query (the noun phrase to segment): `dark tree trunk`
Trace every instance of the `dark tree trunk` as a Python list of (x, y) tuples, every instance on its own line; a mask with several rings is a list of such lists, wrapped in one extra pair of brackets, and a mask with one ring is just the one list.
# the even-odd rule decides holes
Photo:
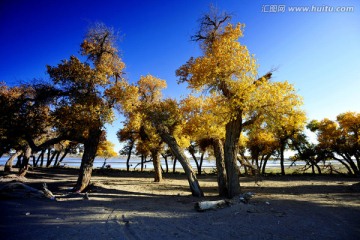
[(164, 154), (162, 154), (162, 156), (164, 159), (166, 167), (166, 173), (170, 172), (169, 171), (169, 169), (167, 157), (166, 153)]
[(346, 160), (349, 164), (354, 174), (354, 175), (359, 176), (360, 176), (360, 172), (356, 164), (355, 165), (353, 158), (352, 160), (350, 156), (347, 160), (346, 158)]
[(58, 165), (59, 161), (59, 157), (61, 153), (61, 151), (57, 151), (54, 164), (53, 165), (54, 167)]
[(4, 168), (4, 172), (8, 173), (12, 171), (12, 168), (14, 159), (18, 158), (23, 152), (22, 150), (19, 150), (15, 152), (7, 161)]
[(60, 164), (65, 158), (70, 151), (70, 148), (66, 148), (64, 153), (60, 159), (55, 166), (59, 166)]
[[(51, 149), (52, 148), (48, 148), (47, 157), (47, 162), (49, 162), (50, 161)], [(42, 165), (43, 167), (43, 162), (41, 163)]]
[(281, 175), (285, 175), (284, 159), (284, 153), (285, 147), (285, 143), (282, 142), (280, 148), (280, 159), (281, 171)]
[(198, 174), (201, 175), (201, 168), (199, 164), (198, 160), (194, 153), (192, 153), (190, 152), (195, 163), (197, 168)]
[(36, 164), (36, 159), (34, 155), (30, 156), (32, 157), (33, 163), (33, 167), (34, 167), (38, 166)]
[(240, 194), (239, 168), (238, 167), (237, 162), (238, 144), (242, 128), (242, 118), (240, 113), (237, 117), (226, 124), (226, 132), (225, 137), (224, 154), (225, 164), (227, 176), (228, 190), (228, 198), (232, 198)]
[(90, 130), (89, 136), (88, 137), (84, 143), (84, 152), (82, 157), (80, 169), (76, 185), (74, 188), (74, 191), (81, 192), (87, 187), (90, 182), (92, 173), (94, 159), (95, 159), (102, 132), (99, 128), (95, 130)]
[(41, 151), (38, 157), (34, 166), (34, 167), (37, 166), (35, 167), (39, 166), (39, 162), (41, 159), (41, 163), (40, 166), (42, 166), (44, 154), (45, 152), (45, 150), (41, 150)]
[(26, 175), (29, 165), (29, 163), (32, 151), (30, 147), (27, 147), (23, 156), (23, 159), (21, 165), (19, 169), (19, 176), (25, 177), (24, 176)]
[(167, 158), (165, 158), (166, 169), (166, 173), (170, 172), (169, 171), (169, 167)]
[(141, 172), (143, 172), (144, 167), (144, 163), (146, 160), (146, 158), (142, 153), (141, 158)]
[(127, 172), (131, 171), (130, 170), (130, 161), (132, 150), (134, 145), (134, 141), (131, 141), (129, 146), (129, 150), (128, 151), (126, 164), (127, 168)]
[(264, 175), (266, 171), (266, 166), (268, 161), (271, 156), (270, 153), (269, 155), (265, 157), (262, 167), (261, 171), (261, 175)]
[(349, 165), (344, 161), (340, 159), (336, 158), (334, 158), (338, 161), (343, 165), (344, 165), (347, 170), (349, 175), (353, 175), (353, 173)]
[(311, 164), (312, 174), (313, 175), (315, 175), (315, 167), (313, 163)]
[(212, 141), (216, 160), (217, 174), (218, 189), (219, 195), (220, 196), (226, 197), (228, 193), (227, 182), (225, 166), (224, 155), (224, 150), (222, 141), (219, 139), (213, 139)]
[(204, 195), (202, 190), (197, 179), (196, 175), (193, 170), (191, 166), (189, 161), (183, 152), (173, 136), (163, 129), (157, 129), (160, 130), (159, 134), (162, 139), (170, 148), (175, 156), (179, 161), (181, 164), (187, 176), (191, 191), (193, 196), (198, 197), (203, 197)]
[(315, 165), (320, 176), (322, 174), (320, 166), (316, 163)]
[(261, 164), (260, 162), (259, 164), (259, 160), (257, 157), (255, 160), (255, 166), (257, 171), (259, 172), (259, 171)]
[(25, 153), (23, 153), (17, 157), (17, 161), (15, 165), (16, 168), (21, 168), (22, 161), (23, 155)]
[(55, 150), (50, 158), (48, 158), (46, 165), (46, 167), (49, 167), (56, 156), (58, 152), (59, 151)]
[(359, 170), (360, 172), (360, 159), (357, 153), (356, 158), (356, 163), (357, 167)]
[(155, 149), (151, 151), (151, 152), (153, 163), (155, 174), (154, 182), (161, 182), (162, 180), (162, 171), (161, 167), (160, 154), (158, 149)]
[(176, 163), (177, 161), (176, 156), (173, 161), (173, 173), (177, 172), (176, 171)]
[(105, 158), (102, 166), (101, 169), (104, 169), (106, 165), (107, 159)]
[(199, 175), (201, 175), (203, 163), (204, 158), (205, 154), (205, 151), (204, 150), (201, 154), (199, 164), (199, 171), (200, 171)]
[(41, 157), (41, 159), (40, 166), (43, 167), (44, 165), (44, 161), (45, 149)]
[(244, 173), (246, 176), (249, 175), (249, 170), (248, 172), (249, 167), (247, 166), (251, 163), (246, 162), (248, 161), (244, 159), (246, 159), (245, 156), (241, 155), (243, 156), (237, 158), (238, 162), (239, 160), (240, 165), (244, 167)]

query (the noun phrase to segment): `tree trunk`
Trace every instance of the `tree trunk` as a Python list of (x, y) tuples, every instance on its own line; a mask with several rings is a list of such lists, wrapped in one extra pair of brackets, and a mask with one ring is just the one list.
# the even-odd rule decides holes
[(30, 146), (26, 147), (25, 154), (24, 152), (23, 159), (21, 165), (19, 169), (19, 176), (25, 177), (26, 174), (29, 166), (29, 162), (31, 155), (32, 151), (30, 147), (28, 147)]
[(144, 164), (145, 160), (146, 162), (146, 158), (143, 153), (141, 156), (141, 172), (143, 172)]
[(44, 163), (44, 161), (45, 149), (44, 152), (41, 157), (41, 159), (40, 166), (43, 167)]
[(360, 176), (360, 172), (357, 166), (354, 162), (353, 159), (352, 160), (350, 156), (348, 159), (345, 159), (349, 164), (354, 174), (354, 175), (359, 176)]
[[(51, 150), (51, 148), (46, 149), (48, 150), (47, 155), (47, 162), (51, 161), (50, 160)], [(43, 162), (41, 164), (43, 167)]]
[(134, 145), (134, 141), (131, 141), (129, 147), (127, 158), (126, 164), (127, 168), (127, 172), (131, 171), (130, 170), (130, 163), (131, 153)]
[(21, 168), (22, 160), (24, 153), (23, 153), (17, 157), (17, 161), (15, 165), (16, 168)]
[(214, 139), (212, 140), (214, 151), (215, 157), (216, 159), (217, 175), (218, 188), (219, 196), (227, 196), (228, 192), (225, 166), (224, 155), (224, 150), (222, 141), (219, 139)]
[(178, 159), (182, 166), (187, 176), (191, 191), (193, 196), (198, 197), (203, 197), (204, 195), (202, 189), (201, 189), (195, 173), (194, 172), (191, 166), (189, 161), (181, 149), (176, 141), (176, 139), (165, 130), (163, 129), (159, 129), (159, 134), (162, 139), (171, 149), (177, 159)]
[(239, 162), (241, 167), (242, 165), (244, 168), (244, 173), (247, 177), (249, 174), (249, 170), (248, 172), (249, 167), (247, 166), (251, 163), (249, 163), (245, 160), (245, 156), (241, 155), (242, 156), (237, 158), (237, 159)]
[(70, 151), (70, 148), (66, 148), (64, 153), (60, 159), (57, 163), (56, 166), (59, 166), (60, 164), (65, 158)]
[(261, 174), (264, 175), (266, 171), (266, 166), (268, 161), (271, 156), (270, 153), (269, 155), (265, 157), (262, 167)]
[(176, 163), (177, 161), (176, 156), (173, 161), (173, 173), (177, 172), (176, 171)]
[(322, 174), (321, 169), (317, 163), (315, 165), (317, 169), (319, 175), (321, 175)]
[(107, 159), (105, 158), (102, 166), (101, 169), (105, 169)]
[(154, 181), (157, 182), (161, 182), (162, 180), (162, 171), (161, 167), (160, 154), (158, 149), (155, 149), (151, 151), (151, 152), (153, 163), (155, 173), (155, 177)]
[(59, 161), (59, 157), (61, 153), (61, 151), (57, 151), (56, 158), (55, 156), (55, 161), (53, 165), (54, 167), (58, 165)]
[(50, 159), (49, 157), (46, 164), (47, 169), (49, 167), (56, 156), (58, 152), (59, 151), (55, 150), (52, 155)]
[(237, 162), (238, 144), (242, 128), (242, 118), (240, 113), (237, 117), (226, 124), (226, 132), (225, 137), (224, 154), (225, 164), (227, 176), (228, 192), (228, 198), (232, 198), (240, 194), (239, 168), (238, 167)]
[(188, 150), (189, 150), (189, 152), (191, 155), (196, 165), (197, 169), (199, 175), (201, 175), (201, 166), (199, 164), (197, 157), (195, 155), (195, 151), (194, 146), (190, 146)]
[(103, 132), (99, 129), (95, 129), (97, 130), (90, 130), (89, 136), (88, 137), (84, 143), (84, 152), (82, 157), (80, 169), (76, 185), (74, 188), (74, 191), (81, 192), (87, 187), (90, 182), (92, 173), (94, 158), (95, 160), (97, 150), (100, 140), (102, 133)]
[(15, 152), (7, 161), (4, 168), (4, 172), (9, 173), (13, 170), (12, 169), (14, 159), (15, 159), (20, 156), (23, 152), (22, 150), (19, 150)]
[(255, 166), (257, 171), (259, 172), (260, 170), (260, 165), (259, 160), (257, 157), (255, 160)]
[(336, 158), (335, 159), (345, 166), (345, 167), (347, 170), (349, 175), (353, 175), (353, 173), (349, 165), (344, 161), (340, 159)]
[(311, 163), (312, 175), (315, 175), (315, 167), (313, 163)]
[(36, 164), (36, 159), (34, 155), (31, 156), (33, 160), (33, 167), (34, 167), (38, 166)]
[(285, 144), (281, 142), (280, 151), (280, 159), (281, 171), (281, 175), (285, 175), (284, 159), (284, 156)]
[(169, 171), (169, 169), (167, 157), (166, 153), (161, 155), (163, 156), (162, 157), (164, 158), (166, 169), (166, 173), (170, 172)]
[(203, 163), (205, 152), (204, 150), (201, 154), (199, 164), (199, 172), (200, 170), (199, 175), (201, 175)]
[[(37, 166), (35, 167), (39, 166), (39, 163), (40, 159), (42, 159), (41, 163), (43, 162), (43, 158), (44, 156), (45, 150), (41, 150), (41, 152), (38, 157), (34, 166), (34, 167)], [(40, 165), (40, 167), (41, 166), (43, 165)]]

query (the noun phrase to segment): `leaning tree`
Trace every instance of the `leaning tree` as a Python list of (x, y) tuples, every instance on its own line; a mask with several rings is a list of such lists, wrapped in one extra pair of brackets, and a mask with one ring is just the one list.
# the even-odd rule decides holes
[(126, 128), (137, 135), (138, 141), (137, 146), (138, 150), (147, 151), (151, 153), (153, 159), (155, 171), (155, 179), (161, 176), (161, 169), (159, 156), (160, 152), (161, 143), (166, 143), (181, 164), (187, 176), (192, 194), (199, 197), (203, 196), (203, 193), (198, 182), (196, 175), (192, 168), (188, 159), (184, 153), (181, 143), (181, 139), (179, 131), (183, 123), (183, 116), (176, 100), (167, 99), (163, 100), (161, 96), (161, 91), (166, 85), (165, 81), (149, 75), (143, 77), (134, 85), (122, 82), (117, 83), (113, 88), (109, 90), (109, 94), (117, 101), (119, 109), (126, 117)]

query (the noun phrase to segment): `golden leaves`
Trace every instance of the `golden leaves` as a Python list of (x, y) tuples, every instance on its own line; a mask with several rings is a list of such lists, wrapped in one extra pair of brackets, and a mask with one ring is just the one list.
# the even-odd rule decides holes
[(104, 141), (100, 141), (97, 151), (96, 155), (102, 157), (104, 157), (106, 159), (113, 157), (116, 157), (118, 155), (114, 150), (115, 145), (111, 142), (106, 140)]
[(113, 29), (108, 27), (101, 23), (97, 23), (90, 29), (87, 34), (85, 39), (81, 45), (81, 51), (82, 55), (87, 56), (93, 63), (95, 67), (97, 78), (102, 84), (109, 84), (109, 78), (113, 77), (115, 78), (121, 76), (125, 65), (121, 59), (118, 54), (118, 50), (115, 45), (116, 39)]
[(359, 153), (360, 135), (360, 114), (353, 112), (346, 112), (337, 116), (337, 121), (333, 121), (326, 118), (320, 121), (313, 120), (309, 125), (310, 130), (317, 133), (317, 139), (319, 143), (320, 148), (333, 153), (339, 154), (343, 157), (350, 158), (356, 157)]
[(166, 81), (155, 77), (151, 75), (146, 75), (148, 76), (141, 76), (140, 80), (137, 83), (137, 84), (141, 102), (142, 101), (149, 103), (160, 101), (162, 97), (162, 92), (161, 94), (162, 89), (166, 88), (167, 86)]
[(194, 140), (198, 140), (204, 138), (222, 138), (225, 136), (224, 127), (225, 122), (223, 118), (223, 108), (219, 107), (218, 103), (219, 101), (218, 96), (214, 95), (211, 97), (206, 98), (201, 96), (197, 97), (190, 95), (185, 99), (181, 101), (181, 110), (186, 119), (185, 123), (183, 127), (183, 132), (187, 135), (191, 136)]

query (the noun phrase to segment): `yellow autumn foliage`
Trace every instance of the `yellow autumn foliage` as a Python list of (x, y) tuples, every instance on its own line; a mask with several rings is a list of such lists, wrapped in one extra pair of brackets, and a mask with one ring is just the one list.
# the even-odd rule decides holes
[(114, 150), (115, 145), (111, 142), (106, 140), (107, 141), (101, 141), (99, 144), (97, 151), (97, 156), (104, 157), (106, 159), (113, 157), (116, 157), (118, 155)]

